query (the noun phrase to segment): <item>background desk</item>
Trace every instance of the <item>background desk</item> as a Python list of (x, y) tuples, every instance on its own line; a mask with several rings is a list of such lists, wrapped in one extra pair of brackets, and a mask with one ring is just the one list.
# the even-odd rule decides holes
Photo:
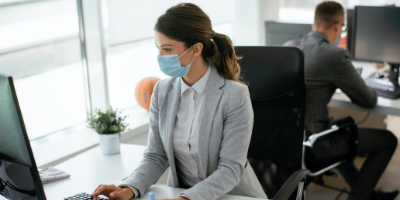
[[(99, 146), (94, 148), (79, 155), (56, 166), (58, 169), (62, 170), (71, 175), (70, 178), (62, 180), (52, 183), (44, 184), (44, 189), (46, 194), (47, 200), (60, 200), (66, 197), (82, 192), (90, 193), (100, 184), (118, 184), (122, 179), (130, 174), (139, 164), (143, 157), (142, 155), (146, 147), (145, 146), (121, 144), (121, 153), (116, 155), (108, 156), (102, 155)], [(156, 198), (177, 198), (183, 190), (159, 185), (153, 185), (149, 190), (155, 193)], [(257, 200), (254, 198), (228, 195), (224, 195), (219, 200)], [(148, 199), (147, 194), (141, 199)]]
[[(335, 93), (332, 98), (328, 105), (329, 107), (346, 109), (353, 110), (363, 111), (368, 112), (384, 115), (391, 115), (400, 116), (400, 99), (393, 100), (381, 97), (378, 97), (377, 107), (370, 109), (366, 109), (352, 103), (348, 97), (343, 93)], [(362, 75), (361, 73), (362, 78), (366, 78), (378, 69), (370, 63), (360, 62), (353, 62), (353, 65), (357, 68), (363, 68)]]

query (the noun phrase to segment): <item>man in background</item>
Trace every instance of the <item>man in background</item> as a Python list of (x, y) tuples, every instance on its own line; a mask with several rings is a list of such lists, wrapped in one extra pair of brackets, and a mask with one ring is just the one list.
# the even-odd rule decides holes
[[(377, 94), (371, 88), (367, 87), (363, 80), (352, 65), (349, 53), (347, 50), (337, 47), (340, 41), (342, 30), (344, 26), (344, 9), (339, 3), (331, 1), (326, 1), (321, 3), (316, 7), (314, 21), (311, 32), (301, 39), (285, 42), (284, 46), (297, 46), (303, 50), (305, 58), (306, 99), (305, 128), (307, 133), (307, 137), (313, 133), (317, 133), (329, 128), (331, 121), (328, 115), (328, 104), (336, 89), (339, 88), (350, 98), (352, 102), (362, 107), (369, 108), (373, 108), (377, 102)], [(350, 195), (348, 199), (366, 200), (373, 199), (394, 199), (399, 192), (397, 190), (393, 192), (388, 193), (373, 190), (389, 162), (397, 146), (397, 138), (390, 132), (386, 130), (371, 129), (359, 128), (357, 153), (364, 154), (369, 154), (359, 171), (354, 168), (349, 170), (356, 179), (348, 184), (352, 186)], [(344, 149), (331, 149), (324, 159), (332, 159), (351, 153), (340, 151)]]

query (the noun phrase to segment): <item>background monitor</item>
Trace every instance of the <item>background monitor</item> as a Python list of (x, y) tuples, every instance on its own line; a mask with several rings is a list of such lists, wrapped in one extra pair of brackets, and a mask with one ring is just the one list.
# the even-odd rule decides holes
[(299, 39), (307, 35), (311, 30), (312, 32), (311, 23), (293, 23), (278, 21), (266, 21), (265, 23), (266, 39), (266, 45), (269, 46), (279, 46), (290, 40), (297, 39)]
[(347, 27), (347, 49), (349, 52), (351, 56), (352, 54), (352, 45), (353, 29), (354, 13), (354, 9), (352, 8), (348, 8), (350, 9), (346, 9)]
[[(312, 31), (311, 23), (298, 23), (288, 22), (276, 20), (276, 21), (265, 21), (266, 39), (266, 46), (279, 46), (290, 40), (299, 39), (303, 37)], [(353, 28), (353, 23), (354, 9), (349, 7), (346, 11), (347, 18), (346, 22), (347, 26), (347, 50), (351, 53), (351, 48)]]
[(357, 6), (356, 5), (354, 13), (354, 32), (352, 42), (352, 53), (354, 59), (359, 60), (381, 62), (386, 62), (396, 64), (400, 64), (400, 7), (379, 7)]
[(10, 199), (39, 200), (46, 200), (44, 192), (28, 138), (16, 94), (12, 77), (0, 74), (0, 195)]

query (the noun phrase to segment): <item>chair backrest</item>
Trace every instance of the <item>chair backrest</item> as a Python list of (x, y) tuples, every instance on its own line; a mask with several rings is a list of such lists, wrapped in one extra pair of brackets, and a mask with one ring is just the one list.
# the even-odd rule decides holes
[[(302, 163), (302, 148), (304, 128), (305, 96), (304, 61), (304, 55), (302, 51), (295, 47), (265, 47), (236, 47), (236, 54), (243, 57), (239, 62), (241, 67), (243, 81), (248, 85), (254, 113), (254, 123), (251, 142), (249, 149), (248, 157), (264, 189), (269, 197), (274, 196), (277, 191), (287, 178), (296, 170), (301, 169)], [(267, 172), (271, 172), (273, 177), (273, 172), (276, 167), (285, 171), (283, 177), (276, 177), (278, 180), (271, 182), (266, 178)]]

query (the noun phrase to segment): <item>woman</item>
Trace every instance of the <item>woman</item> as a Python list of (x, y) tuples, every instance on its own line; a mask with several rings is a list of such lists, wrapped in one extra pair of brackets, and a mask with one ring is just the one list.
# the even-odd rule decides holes
[(212, 30), (210, 19), (198, 6), (188, 3), (177, 5), (168, 9), (164, 15), (160, 16), (155, 26), (155, 41), (159, 51), (158, 61), (161, 70), (172, 78), (159, 81), (155, 87), (152, 97), (150, 111), (150, 125), (148, 145), (139, 167), (119, 186), (109, 185), (100, 185), (92, 195), (96, 198), (100, 193), (112, 199), (119, 199), (123, 200), (142, 196), (148, 188), (158, 180), (168, 166), (170, 167), (167, 186), (188, 189), (175, 199), (209, 200), (216, 199), (227, 193), (237, 195), (261, 198), (267, 198), (259, 182), (246, 158), (251, 136), (253, 121), (253, 113), (248, 89), (246, 85), (239, 81), (240, 70), (232, 43), (227, 36), (216, 33)]

